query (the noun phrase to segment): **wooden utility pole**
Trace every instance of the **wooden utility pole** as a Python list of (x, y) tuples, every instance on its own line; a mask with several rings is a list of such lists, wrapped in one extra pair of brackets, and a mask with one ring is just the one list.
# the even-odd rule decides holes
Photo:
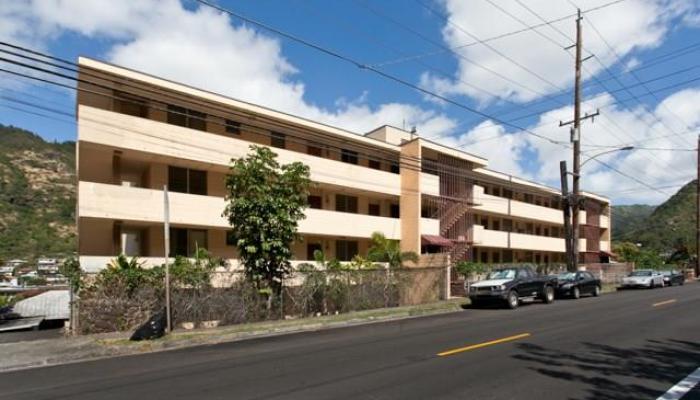
[(170, 333), (171, 329), (170, 285), (169, 260), (170, 235), (169, 234), (169, 208), (168, 189), (166, 184), (163, 188), (164, 198), (164, 243), (165, 265), (165, 293), (166, 325), (166, 333)]
[(567, 168), (566, 161), (560, 161), (561, 187), (561, 192), (563, 213), (565, 236), (565, 243), (567, 266), (567, 271), (576, 271), (576, 265), (572, 256), (571, 212), (571, 207), (569, 199)]
[(700, 135), (698, 136), (697, 159), (697, 165), (696, 188), (696, 227), (696, 255), (695, 276), (696, 278), (700, 277)]
[(593, 114), (586, 114), (582, 119), (581, 114), (581, 68), (582, 62), (592, 57), (591, 55), (582, 60), (582, 37), (581, 22), (582, 18), (580, 8), (576, 21), (576, 44), (567, 48), (568, 49), (575, 47), (575, 79), (574, 102), (574, 116), (573, 120), (565, 123), (560, 121), (560, 126), (572, 124), (571, 133), (571, 141), (573, 145), (573, 192), (570, 199), (571, 213), (571, 228), (570, 237), (566, 238), (571, 241), (571, 251), (568, 257), (572, 259), (567, 261), (567, 265), (569, 265), (570, 271), (576, 271), (579, 260), (579, 238), (580, 224), (579, 217), (581, 205), (580, 188), (580, 144), (581, 132), (580, 125), (582, 120), (595, 117), (600, 114), (598, 110)]

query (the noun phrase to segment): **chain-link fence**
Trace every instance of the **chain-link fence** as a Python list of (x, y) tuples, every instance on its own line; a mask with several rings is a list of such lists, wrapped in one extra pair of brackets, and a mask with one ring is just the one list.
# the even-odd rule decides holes
[[(214, 272), (206, 285), (174, 285), (171, 290), (171, 304), (173, 328), (196, 328), (280, 319), (308, 317), (432, 302), (447, 298), (448, 274), (446, 268), (366, 269), (328, 271), (324, 270), (296, 271), (282, 281), (280, 294), (273, 294), (268, 290), (261, 290), (241, 272)], [(118, 280), (87, 285), (81, 292), (78, 304), (79, 334), (133, 330), (165, 306), (163, 285), (158, 282), (143, 282), (135, 287), (125, 281)]]

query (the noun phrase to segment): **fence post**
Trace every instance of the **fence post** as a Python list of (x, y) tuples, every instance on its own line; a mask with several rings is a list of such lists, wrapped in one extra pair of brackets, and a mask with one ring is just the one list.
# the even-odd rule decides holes
[(449, 300), (451, 296), (451, 267), (448, 262), (445, 268), (445, 293), (444, 300)]

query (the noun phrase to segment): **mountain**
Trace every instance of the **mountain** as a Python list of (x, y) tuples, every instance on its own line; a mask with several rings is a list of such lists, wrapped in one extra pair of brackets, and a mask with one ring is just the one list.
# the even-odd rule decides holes
[[(687, 246), (693, 253), (695, 248), (696, 209), (697, 205), (696, 181), (691, 181), (665, 202), (656, 207), (644, 206), (613, 206), (613, 240), (618, 241), (628, 241), (636, 243), (642, 243), (643, 247), (653, 249), (662, 252), (668, 252), (680, 247)], [(620, 227), (614, 227), (617, 220)]]
[(635, 205), (627, 205), (613, 206), (612, 217), (612, 233), (614, 240), (625, 236), (629, 232), (634, 231), (640, 228), (645, 220), (650, 216), (656, 207), (648, 205), (639, 204)]
[(76, 249), (75, 206), (76, 202), (75, 167), (75, 142), (49, 143), (34, 133), (18, 128), (0, 124), (0, 259), (19, 258), (33, 260), (39, 257), (65, 256), (74, 253)]

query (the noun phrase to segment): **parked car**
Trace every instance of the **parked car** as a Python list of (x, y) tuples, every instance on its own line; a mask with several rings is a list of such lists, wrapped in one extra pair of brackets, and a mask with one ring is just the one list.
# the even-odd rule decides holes
[(590, 272), (582, 271), (570, 272), (560, 274), (556, 276), (557, 281), (557, 285), (555, 288), (557, 296), (566, 297), (577, 299), (584, 294), (595, 296), (599, 296), (601, 291), (601, 281), (595, 277)]
[(683, 285), (685, 281), (685, 275), (681, 272), (674, 270), (666, 270), (661, 272), (662, 276), (663, 274), (664, 285), (667, 286), (679, 285)]
[(638, 288), (642, 287), (652, 289), (656, 287), (664, 287), (664, 281), (663, 276), (660, 272), (652, 270), (637, 270), (630, 273), (627, 277), (623, 278), (622, 287), (625, 288)]
[(542, 276), (536, 273), (532, 268), (524, 266), (495, 269), (488, 274), (486, 280), (476, 282), (469, 285), (467, 293), (473, 305), (478, 306), (490, 302), (505, 304), (509, 309), (516, 309), (522, 300), (529, 300), (540, 299), (545, 303), (550, 303), (554, 301), (555, 294), (556, 278), (551, 276)]

